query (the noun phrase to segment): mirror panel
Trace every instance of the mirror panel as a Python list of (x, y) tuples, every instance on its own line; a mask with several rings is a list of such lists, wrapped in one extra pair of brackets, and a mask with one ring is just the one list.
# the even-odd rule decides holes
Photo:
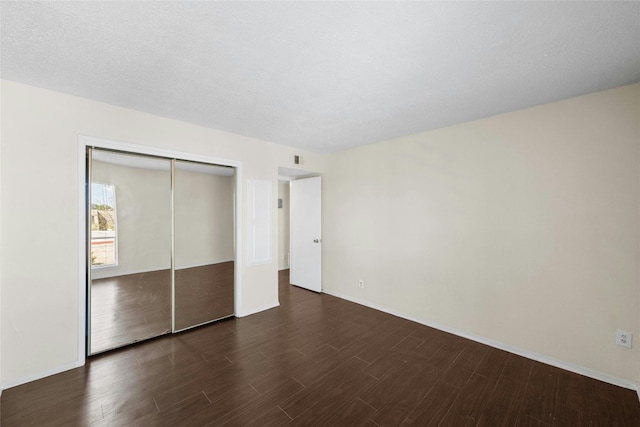
[(90, 316), (90, 355), (167, 333), (171, 331), (171, 185), (170, 160), (92, 149), (91, 171), (90, 244), (91, 249)]
[(233, 315), (234, 311), (234, 259), (235, 253), (234, 230), (234, 190), (235, 180), (233, 168), (176, 160), (174, 173), (175, 281), (175, 331), (181, 330)]

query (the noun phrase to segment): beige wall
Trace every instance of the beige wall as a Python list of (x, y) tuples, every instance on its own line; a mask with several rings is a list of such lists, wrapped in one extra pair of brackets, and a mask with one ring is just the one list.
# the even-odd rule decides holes
[(283, 208), (278, 210), (278, 258), (279, 270), (288, 269), (289, 265), (290, 230), (289, 215), (290, 217), (289, 190), (290, 186), (289, 182), (278, 182), (278, 198), (283, 200)]
[[(263, 141), (219, 131), (7, 81), (2, 81), (2, 156), (0, 170), (3, 185), (0, 202), (3, 207), (0, 226), (2, 230), (0, 287), (2, 296), (0, 311), (3, 385), (9, 386), (82, 363), (78, 337), (84, 334), (84, 324), (78, 318), (83, 303), (79, 294), (80, 273), (79, 254), (81, 250), (79, 213), (81, 201), (79, 166), (84, 160), (78, 157), (79, 135), (86, 135), (150, 147), (242, 162), (241, 206), (246, 206), (246, 179), (270, 180), (275, 187), (279, 167), (293, 167), (293, 154), (304, 155), (308, 168), (321, 172), (324, 157)], [(245, 266), (246, 253), (240, 252), (238, 263), (240, 277), (239, 314), (247, 314), (273, 306), (278, 302), (277, 274), (278, 264), (275, 259), (269, 265)], [(242, 237), (246, 237), (246, 212), (239, 211)], [(276, 230), (278, 217), (273, 211), (272, 228)], [(272, 239), (272, 253), (277, 253), (277, 239)], [(48, 215), (37, 215), (45, 209)]]
[[(636, 384), (640, 380), (639, 203), (640, 85), (633, 85), (341, 152), (328, 157), (324, 177), (323, 216), (323, 290), (468, 335)], [(634, 349), (629, 350), (615, 345), (616, 328), (635, 333)], [(366, 281), (364, 290), (357, 286), (360, 279)]]

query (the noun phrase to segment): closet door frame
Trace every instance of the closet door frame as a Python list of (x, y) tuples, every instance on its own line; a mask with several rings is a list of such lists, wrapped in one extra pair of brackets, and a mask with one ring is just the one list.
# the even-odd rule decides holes
[(85, 325), (78, 330), (78, 366), (82, 366), (88, 355), (88, 339), (90, 330), (89, 305), (87, 286), (91, 278), (91, 272), (88, 257), (88, 248), (89, 236), (87, 220), (88, 197), (90, 197), (87, 158), (88, 148), (93, 148), (127, 152), (134, 154), (146, 155), (170, 159), (183, 160), (231, 167), (235, 167), (234, 220), (234, 238), (235, 242), (234, 255), (236, 267), (234, 273), (234, 314), (241, 313), (241, 303), (239, 298), (242, 286), (241, 275), (243, 261), (240, 255), (243, 251), (242, 244), (243, 243), (239, 213), (243, 212), (242, 207), (241, 187), (242, 177), (242, 162), (216, 157), (205, 156), (193, 153), (170, 150), (81, 135), (78, 139), (78, 182), (79, 206), (78, 213), (79, 235), (78, 274), (78, 294), (79, 302), (78, 325)]

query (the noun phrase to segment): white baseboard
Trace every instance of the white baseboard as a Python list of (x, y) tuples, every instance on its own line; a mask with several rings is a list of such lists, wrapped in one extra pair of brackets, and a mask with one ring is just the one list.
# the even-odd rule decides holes
[(280, 306), (279, 301), (275, 301), (275, 302), (247, 311), (243, 311), (236, 313), (236, 317), (245, 317), (254, 314)]
[(34, 381), (53, 375), (66, 371), (80, 367), (84, 365), (84, 360), (65, 364), (55, 368), (43, 371), (39, 373), (32, 375), (25, 376), (14, 380), (9, 381), (0, 385), (0, 391), (3, 389), (7, 389)]
[(629, 380), (617, 377), (584, 367), (537, 353), (526, 350), (470, 333), (422, 319), (418, 319), (401, 312), (377, 305), (370, 302), (332, 291), (323, 289), (324, 293), (368, 307), (402, 318), (449, 333), (484, 344), (543, 363), (608, 383), (629, 389), (636, 390), (640, 401), (640, 384)]

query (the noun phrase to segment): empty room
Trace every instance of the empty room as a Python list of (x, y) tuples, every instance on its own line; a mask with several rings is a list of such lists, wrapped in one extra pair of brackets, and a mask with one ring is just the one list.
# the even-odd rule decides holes
[(0, 422), (2, 426), (268, 426), (292, 425), (353, 426), (640, 426), (640, 2), (287, 1), (0, 1)]

